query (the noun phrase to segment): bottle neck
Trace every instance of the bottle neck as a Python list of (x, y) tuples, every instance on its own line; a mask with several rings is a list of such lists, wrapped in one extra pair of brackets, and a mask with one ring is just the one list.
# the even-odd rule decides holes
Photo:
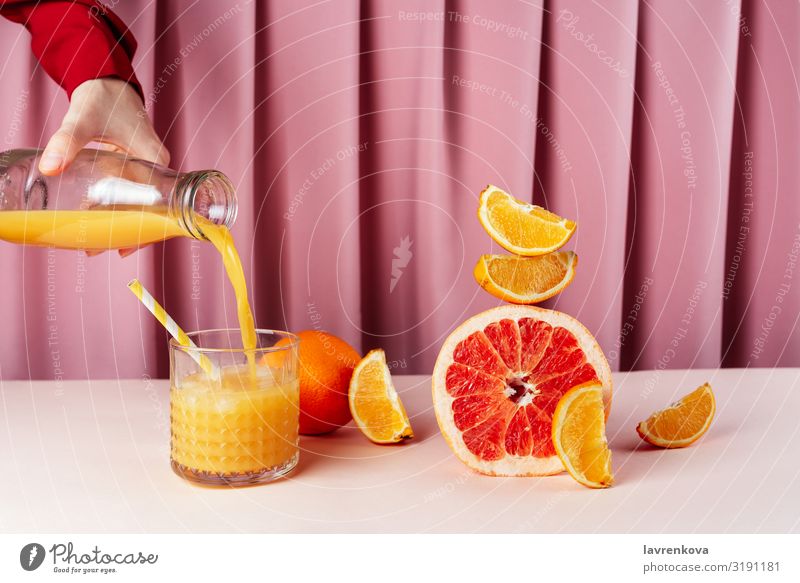
[(230, 228), (235, 221), (238, 208), (234, 187), (228, 178), (223, 174), (214, 170), (205, 170), (184, 173), (179, 175), (175, 184), (175, 190), (171, 199), (171, 210), (183, 229), (194, 238), (203, 240), (208, 239), (203, 231), (203, 222), (208, 222)]

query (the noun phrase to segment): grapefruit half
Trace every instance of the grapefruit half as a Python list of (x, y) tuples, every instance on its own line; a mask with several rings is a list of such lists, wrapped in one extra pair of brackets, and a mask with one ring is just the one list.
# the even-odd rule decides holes
[(491, 309), (470, 318), (453, 331), (444, 343), (435, 364), (432, 381), (434, 409), (442, 434), (458, 458), (471, 468), (485, 474), (503, 476), (547, 475), (563, 471), (564, 467), (555, 450), (552, 440), (552, 419), (560, 398), (570, 389), (580, 384), (596, 380), (602, 384), (606, 418), (610, 409), (612, 389), (611, 371), (603, 352), (590, 332), (577, 320), (563, 313), (531, 306), (508, 305)]

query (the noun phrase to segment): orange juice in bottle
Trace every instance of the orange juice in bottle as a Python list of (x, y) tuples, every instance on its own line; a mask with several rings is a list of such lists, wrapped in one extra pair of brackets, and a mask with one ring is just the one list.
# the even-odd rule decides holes
[(237, 206), (233, 186), (223, 174), (213, 170), (180, 173), (167, 168), (112, 152), (84, 149), (64, 172), (57, 176), (46, 176), (37, 171), (41, 150), (13, 150), (0, 153), (0, 238), (13, 243), (92, 251), (136, 247), (178, 236), (205, 239), (197, 220), (203, 220), (212, 225), (232, 226), (236, 216)]

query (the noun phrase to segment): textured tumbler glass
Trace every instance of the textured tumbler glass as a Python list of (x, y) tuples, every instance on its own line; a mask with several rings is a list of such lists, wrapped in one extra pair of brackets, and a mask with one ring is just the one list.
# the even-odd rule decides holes
[(171, 464), (175, 473), (191, 481), (209, 485), (251, 485), (270, 481), (285, 475), (295, 467), (299, 458), (298, 438), (299, 420), (298, 337), (287, 332), (257, 329), (257, 348), (252, 351), (243, 351), (239, 329), (218, 329), (189, 333), (197, 348), (180, 346), (174, 339), (170, 343), (170, 382)]

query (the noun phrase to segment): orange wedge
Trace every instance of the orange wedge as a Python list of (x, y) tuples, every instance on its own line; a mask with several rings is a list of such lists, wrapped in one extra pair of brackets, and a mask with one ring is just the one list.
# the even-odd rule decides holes
[(553, 444), (558, 455), (570, 475), (582, 485), (592, 488), (606, 488), (613, 483), (611, 468), (611, 455), (605, 435), (605, 420), (603, 394), (603, 386), (595, 380), (571, 388), (560, 400), (553, 415), (552, 430)]
[(576, 223), (563, 218), (540, 207), (520, 201), (493, 185), (489, 185), (481, 194), (478, 212), (479, 221), (490, 236), (500, 245), (507, 250), (518, 255), (527, 256), (543, 255), (559, 249), (569, 240), (576, 228)]
[(396, 443), (413, 437), (412, 429), (406, 412), (394, 387), (384, 351), (379, 348), (369, 352), (355, 367), (349, 387), (349, 404), (351, 413), (357, 425), (367, 438), (376, 443), (383, 444)]
[(668, 448), (680, 448), (690, 445), (699, 439), (709, 429), (715, 413), (715, 397), (709, 384), (706, 383), (665, 409), (655, 412), (646, 420), (638, 424), (637, 431), (646, 442), (659, 447)]
[(518, 304), (533, 304), (541, 302), (559, 293), (572, 282), (577, 264), (577, 255), (571, 251), (550, 253), (544, 256), (532, 257), (521, 257), (513, 255), (481, 255), (475, 267), (473, 273), (476, 280), (484, 289), (494, 296), (505, 301)]

